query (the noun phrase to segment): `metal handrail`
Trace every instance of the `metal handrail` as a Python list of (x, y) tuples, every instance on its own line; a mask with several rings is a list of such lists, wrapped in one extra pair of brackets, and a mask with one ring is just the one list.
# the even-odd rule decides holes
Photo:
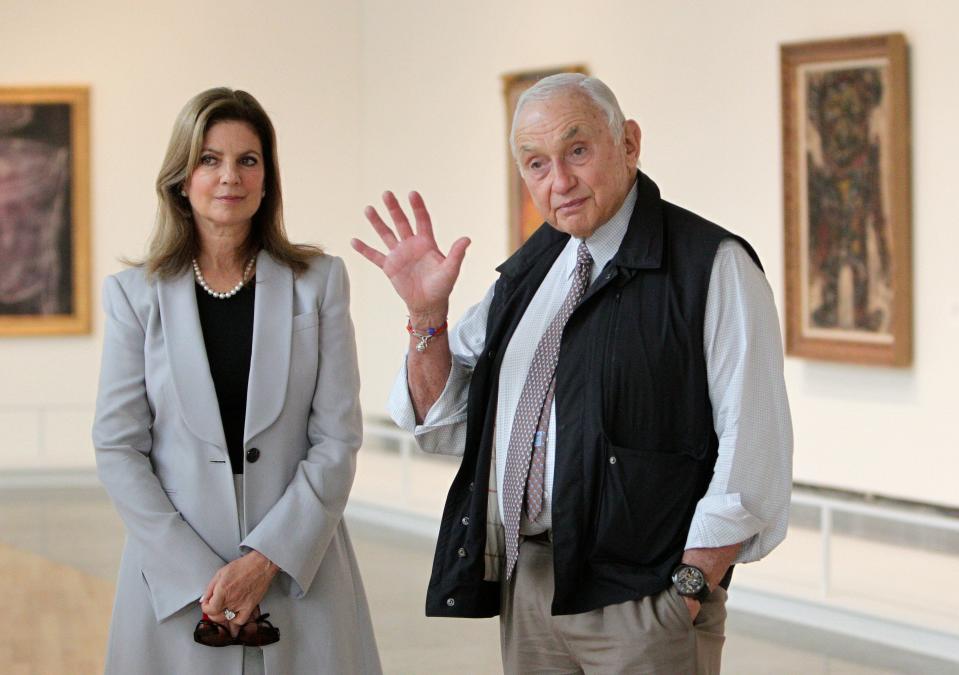
[(792, 503), (797, 504), (820, 507), (852, 514), (881, 518), (885, 520), (946, 530), (950, 531), (959, 532), (959, 518), (953, 518), (935, 513), (925, 513), (881, 505), (859, 503), (830, 497), (819, 496), (796, 488), (793, 492)]
[(959, 519), (947, 517), (939, 514), (897, 509), (882, 505), (864, 504), (814, 494), (800, 490), (793, 490), (791, 502), (797, 504), (820, 508), (820, 540), (821, 552), (820, 593), (823, 598), (829, 597), (831, 589), (832, 565), (832, 543), (834, 516), (837, 512), (871, 517), (886, 521), (914, 525), (959, 533)]
[(43, 404), (0, 404), (0, 413), (7, 413), (11, 412), (20, 413), (32, 413), (36, 415), (36, 426), (37, 452), (42, 456), (46, 451), (47, 437), (45, 432), (47, 425), (47, 417), (48, 413), (67, 412), (90, 412), (92, 421), (93, 406), (89, 404), (71, 403), (45, 403)]

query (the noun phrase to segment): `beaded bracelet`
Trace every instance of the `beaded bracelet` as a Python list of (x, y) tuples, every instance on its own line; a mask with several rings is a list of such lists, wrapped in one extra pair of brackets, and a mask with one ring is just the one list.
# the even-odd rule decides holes
[(449, 323), (445, 321), (438, 327), (428, 327), (426, 333), (420, 333), (415, 330), (409, 320), (406, 329), (409, 334), (419, 339), (416, 350), (421, 353), (425, 351), (431, 339), (445, 332)]

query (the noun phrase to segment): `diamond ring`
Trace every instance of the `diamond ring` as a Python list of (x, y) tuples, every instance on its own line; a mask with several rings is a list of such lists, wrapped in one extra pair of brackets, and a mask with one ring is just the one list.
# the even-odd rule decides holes
[(224, 617), (229, 621), (235, 620), (237, 613), (227, 608), (223, 610)]

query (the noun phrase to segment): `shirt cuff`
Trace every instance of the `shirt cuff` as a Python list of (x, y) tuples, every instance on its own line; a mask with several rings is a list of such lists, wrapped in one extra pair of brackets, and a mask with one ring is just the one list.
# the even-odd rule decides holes
[(708, 495), (698, 502), (691, 524), (685, 548), (718, 548), (742, 542), (742, 547), (733, 564), (759, 560), (757, 541), (759, 533), (765, 528), (765, 523), (742, 506), (740, 493)]
[(405, 357), (401, 367), (396, 377), (388, 399), (387, 405), (390, 416), (398, 427), (408, 432), (413, 433), (416, 427), (415, 413), (408, 387), (407, 367)]
[(398, 427), (415, 435), (420, 436), (441, 427), (447, 427), (465, 421), (467, 396), (472, 369), (458, 362), (453, 356), (450, 372), (443, 390), (421, 424), (416, 424), (415, 413), (409, 391), (407, 366), (405, 358), (395, 380), (388, 401), (388, 410), (391, 417)]

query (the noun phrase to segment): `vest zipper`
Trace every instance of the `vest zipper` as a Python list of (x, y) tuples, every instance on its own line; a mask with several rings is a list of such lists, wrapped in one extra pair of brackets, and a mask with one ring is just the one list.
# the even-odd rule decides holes
[(611, 403), (608, 399), (609, 393), (608, 383), (611, 374), (615, 372), (615, 350), (611, 349), (613, 338), (618, 328), (622, 289), (616, 291), (612, 308), (612, 315), (608, 324), (606, 337), (604, 343), (604, 352), (600, 355), (604, 364), (602, 384), (603, 385), (602, 406), (600, 417), (602, 428), (601, 440), (602, 446), (599, 474), (591, 532), (595, 541), (599, 526), (601, 507), (604, 495), (606, 480), (606, 474), (609, 469), (609, 454), (610, 442), (606, 432), (605, 423), (607, 411)]

